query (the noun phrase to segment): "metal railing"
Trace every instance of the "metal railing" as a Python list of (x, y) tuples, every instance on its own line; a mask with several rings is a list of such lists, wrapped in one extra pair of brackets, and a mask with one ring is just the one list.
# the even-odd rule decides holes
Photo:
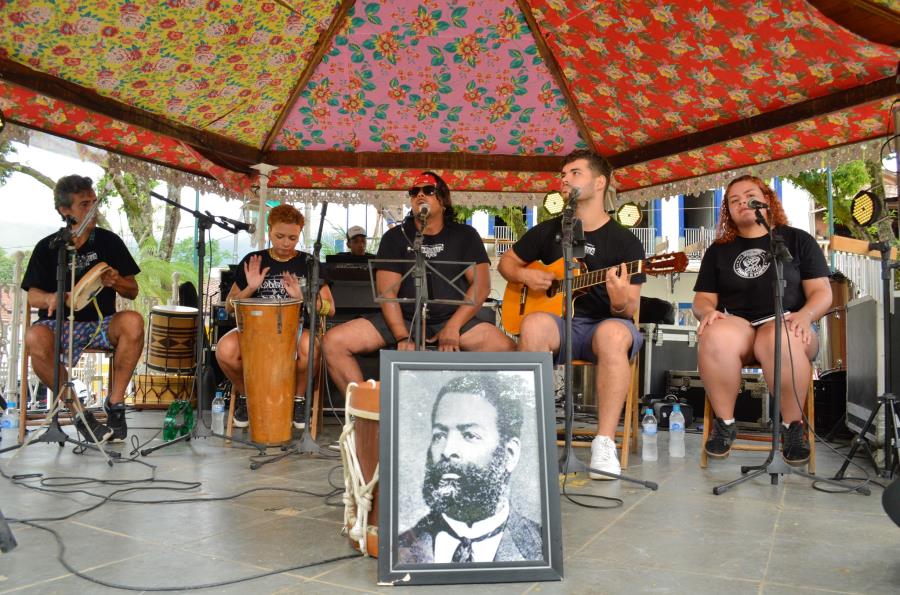
[(515, 243), (516, 239), (513, 235), (512, 230), (507, 226), (494, 226), (494, 238), (495, 242), (496, 256), (500, 256)]
[(700, 259), (703, 255), (708, 247), (714, 242), (717, 230), (702, 227), (698, 228), (684, 228), (685, 247), (693, 245), (700, 245), (697, 249), (688, 252), (688, 257)]
[(655, 228), (641, 228), (635, 227), (629, 229), (641, 242), (644, 248), (645, 255), (648, 256), (655, 254), (656, 240), (656, 232)]

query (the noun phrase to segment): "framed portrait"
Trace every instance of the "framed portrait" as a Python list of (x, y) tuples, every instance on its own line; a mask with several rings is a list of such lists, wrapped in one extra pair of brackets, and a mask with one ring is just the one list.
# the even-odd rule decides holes
[(399, 585), (560, 580), (562, 576), (562, 553), (555, 434), (555, 414), (550, 353), (468, 353), (381, 351), (379, 541), (379, 583)]

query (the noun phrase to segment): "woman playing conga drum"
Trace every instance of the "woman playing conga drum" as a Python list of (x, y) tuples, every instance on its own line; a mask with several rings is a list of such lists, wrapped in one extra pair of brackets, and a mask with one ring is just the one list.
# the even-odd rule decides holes
[[(296, 249), (304, 222), (304, 216), (292, 206), (283, 204), (272, 209), (268, 216), (269, 237), (271, 248), (246, 254), (239, 265), (234, 283), (226, 299), (226, 307), (229, 312), (234, 312), (234, 301), (249, 298), (272, 300), (303, 299), (300, 279), (305, 279), (307, 254)], [(216, 358), (223, 371), (232, 383), (235, 393), (238, 397), (234, 411), (234, 426), (245, 427), (249, 424), (239, 334), (238, 329), (234, 329), (222, 337), (216, 346)], [(304, 330), (299, 338), (296, 365), (296, 387), (293, 417), (293, 425), (299, 428), (303, 427), (305, 404), (302, 396), (305, 392), (309, 338), (308, 331)], [(318, 294), (317, 309), (320, 314), (330, 315), (334, 313), (333, 300), (328, 286), (323, 286)]]

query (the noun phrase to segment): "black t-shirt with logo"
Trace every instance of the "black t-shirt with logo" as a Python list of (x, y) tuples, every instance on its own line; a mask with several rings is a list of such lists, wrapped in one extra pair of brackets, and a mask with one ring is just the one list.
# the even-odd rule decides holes
[[(111, 267), (117, 270), (120, 276), (125, 277), (138, 274), (140, 270), (121, 238), (111, 231), (96, 226), (88, 239), (76, 252), (75, 284), (98, 262), (105, 262)], [(21, 286), (25, 290), (32, 288), (55, 293), (57, 288), (56, 277), (57, 252), (50, 244), (57, 234), (51, 234), (38, 242), (30, 258)], [(103, 288), (95, 298), (103, 317), (109, 316), (116, 313), (116, 291), (111, 288)], [(74, 320), (81, 322), (98, 320), (96, 308), (90, 304), (74, 314)], [(67, 266), (66, 291), (71, 291), (71, 270)], [(46, 308), (39, 311), (39, 319), (48, 319)], [(64, 314), (68, 317), (68, 307)]]
[[(469, 225), (457, 223), (446, 224), (437, 235), (423, 235), (423, 251), (427, 261), (448, 261), (480, 264), (489, 262), (483, 243), (477, 231)], [(415, 259), (413, 248), (416, 232), (413, 219), (407, 219), (404, 223), (389, 230), (381, 238), (377, 259)], [(429, 270), (427, 276), (428, 294), (430, 299), (443, 299), (462, 300), (469, 286), (464, 275), (457, 280), (454, 286)], [(458, 305), (433, 303), (428, 305), (428, 318), (430, 322), (440, 323), (449, 319), (457, 309)], [(453, 265), (432, 264), (446, 279), (452, 279), (467, 269), (465, 264)], [(413, 273), (403, 280), (397, 297), (415, 298)], [(402, 275), (411, 268), (412, 264), (396, 263), (373, 263), (374, 267), (395, 272)], [(414, 303), (405, 303), (400, 305), (405, 318), (411, 321), (415, 308)]]
[[(585, 232), (585, 254), (583, 261), (589, 270), (606, 269), (622, 263), (645, 259), (645, 253), (642, 243), (635, 235), (616, 221), (611, 219), (596, 230)], [(562, 257), (562, 245), (556, 238), (561, 232), (561, 216), (543, 222), (532, 228), (514, 244), (513, 249), (516, 255), (528, 264), (537, 260), (549, 265)], [(575, 316), (601, 320), (611, 317), (609, 298), (605, 282), (590, 288), (586, 294), (575, 300)], [(646, 281), (646, 274), (631, 275), (631, 284), (640, 284)]]
[[(702, 260), (694, 291), (713, 293), (718, 295), (717, 309), (751, 321), (774, 314), (774, 302), (773, 289), (774, 267), (768, 258), (770, 239), (768, 234), (758, 238), (745, 238), (738, 236), (733, 241), (722, 244), (716, 243), (708, 248)], [(803, 280), (825, 277), (831, 274), (824, 255), (813, 237), (805, 231), (788, 226), (779, 226), (775, 231), (785, 240), (785, 245), (792, 256), (792, 261), (784, 264), (784, 277), (786, 284), (784, 295), (784, 310), (796, 312), (805, 305), (806, 299), (802, 286)]]
[[(305, 280), (307, 275), (307, 262), (308, 254), (298, 250), (295, 256), (284, 262), (279, 261), (271, 257), (268, 249), (249, 253), (240, 261), (234, 281), (240, 291), (247, 287), (247, 281), (244, 267), (254, 255), (261, 256), (260, 271), (269, 268), (262, 283), (251, 297), (256, 298), (274, 300), (285, 300), (294, 299), (288, 293), (284, 286), (282, 273), (289, 272), (295, 275), (302, 284)], [(325, 273), (325, 267), (320, 267), (320, 274), (324, 281)]]

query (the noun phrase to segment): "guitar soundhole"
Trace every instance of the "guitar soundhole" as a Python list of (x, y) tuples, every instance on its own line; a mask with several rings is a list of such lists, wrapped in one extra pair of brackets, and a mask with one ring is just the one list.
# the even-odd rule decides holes
[(550, 287), (546, 290), (546, 294), (548, 298), (552, 298), (559, 292), (560, 288), (560, 284), (558, 280), (551, 281)]

